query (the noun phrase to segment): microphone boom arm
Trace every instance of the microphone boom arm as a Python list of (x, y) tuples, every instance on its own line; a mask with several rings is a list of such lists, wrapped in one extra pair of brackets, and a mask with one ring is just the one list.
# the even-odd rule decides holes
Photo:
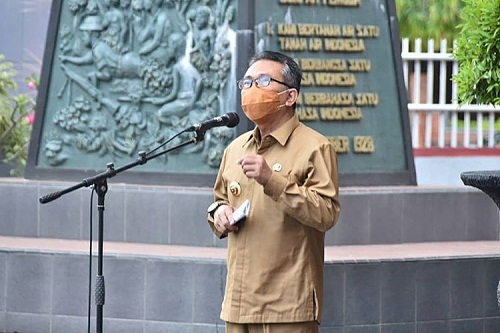
[(122, 172), (140, 165), (146, 164), (148, 161), (188, 145), (191, 144), (196, 144), (204, 140), (205, 131), (195, 130), (196, 135), (190, 140), (181, 143), (175, 146), (152, 155), (143, 151), (139, 152), (139, 158), (136, 160), (117, 169), (115, 169), (113, 163), (107, 163), (107, 170), (94, 176), (82, 180), (81, 182), (60, 191), (56, 191), (39, 198), (39, 203), (44, 204), (50, 202), (66, 194), (83, 187), (87, 187), (100, 184), (104, 180), (111, 178)]

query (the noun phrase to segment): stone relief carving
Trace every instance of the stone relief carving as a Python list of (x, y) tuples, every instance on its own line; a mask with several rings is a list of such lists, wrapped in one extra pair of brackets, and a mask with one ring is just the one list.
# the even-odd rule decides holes
[[(55, 112), (51, 120), (56, 129), (44, 135), (44, 155), (51, 166), (63, 166), (71, 157), (71, 151), (87, 154), (122, 156), (131, 156), (141, 151), (149, 151), (189, 126), (228, 112), (235, 111), (235, 95), (234, 84), (226, 82), (234, 75), (235, 32), (231, 27), (236, 10), (232, 0), (68, 0), (63, 5), (63, 11), (72, 19), (63, 21), (59, 29), (57, 58), (53, 59), (53, 68), (58, 68), (65, 76), (56, 96), (66, 105)], [(234, 129), (218, 128), (207, 132), (203, 142), (189, 149), (184, 149), (182, 153), (199, 154), (210, 168), (218, 168), (224, 147), (236, 136)], [(181, 143), (192, 136), (177, 137), (171, 144)]]

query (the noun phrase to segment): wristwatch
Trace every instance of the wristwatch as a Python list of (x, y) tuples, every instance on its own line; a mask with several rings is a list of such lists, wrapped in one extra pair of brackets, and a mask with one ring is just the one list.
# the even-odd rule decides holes
[(214, 215), (215, 211), (221, 206), (226, 204), (224, 202), (220, 202), (216, 201), (211, 204), (210, 205), (207, 210), (207, 211), (211, 218), (214, 218)]

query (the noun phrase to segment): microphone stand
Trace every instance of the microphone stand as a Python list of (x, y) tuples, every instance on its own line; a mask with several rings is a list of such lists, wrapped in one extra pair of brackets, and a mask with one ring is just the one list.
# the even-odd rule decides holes
[[(173, 147), (152, 155), (150, 155), (169, 141), (164, 143), (157, 148), (148, 153), (143, 151), (139, 153), (139, 158), (135, 161), (116, 169), (113, 163), (107, 163), (107, 170), (94, 176), (84, 179), (79, 183), (60, 191), (54, 192), (39, 198), (39, 203), (44, 204), (50, 202), (64, 195), (82, 187), (94, 186), (98, 197), (98, 268), (95, 287), (96, 321), (96, 333), (102, 333), (103, 329), (103, 306), (105, 302), (105, 286), (103, 272), (103, 256), (104, 206), (105, 196), (108, 189), (107, 180), (122, 172), (137, 166), (145, 164), (150, 160), (185, 146), (203, 141), (206, 130), (196, 129), (194, 137), (190, 140), (179, 144)], [(188, 130), (184, 130), (173, 137), (172, 139), (187, 131)]]

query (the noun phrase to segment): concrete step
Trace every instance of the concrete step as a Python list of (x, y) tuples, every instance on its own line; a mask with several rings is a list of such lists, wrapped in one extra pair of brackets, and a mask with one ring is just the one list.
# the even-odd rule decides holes
[[(499, 240), (499, 219), (498, 208), (488, 196), (474, 188), (462, 186), (402, 186), (398, 187), (358, 187), (340, 188), (341, 214), (338, 224), (326, 234), (326, 246), (346, 245), (395, 244), (406, 243)], [(225, 247), (227, 243), (213, 236), (206, 223), (206, 210), (213, 198), (212, 189), (202, 188), (134, 185), (109, 183), (109, 190), (106, 196), (104, 216), (104, 240), (116, 242), (213, 247)], [(96, 199), (90, 204), (91, 189), (85, 188), (66, 194), (54, 201), (43, 205), (38, 202), (40, 196), (66, 189), (74, 184), (66, 182), (32, 181), (13, 178), (0, 178), (0, 210), (2, 217), (0, 224), (0, 235), (13, 236), (83, 240), (88, 239), (91, 208), (95, 227), (97, 219)]]

